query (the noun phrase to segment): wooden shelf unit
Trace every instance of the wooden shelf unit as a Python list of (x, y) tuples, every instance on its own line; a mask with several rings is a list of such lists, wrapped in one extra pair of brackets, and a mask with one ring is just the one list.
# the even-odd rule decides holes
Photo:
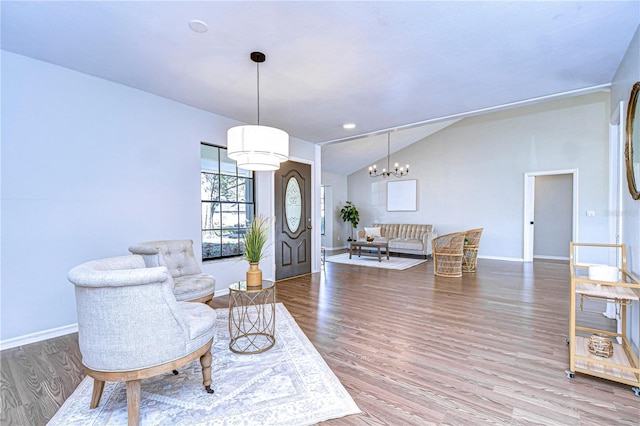
[[(640, 301), (640, 283), (637, 278), (627, 271), (626, 248), (625, 244), (608, 244), (578, 243), (570, 242), (570, 260), (571, 290), (569, 332), (570, 368), (567, 372), (568, 377), (573, 377), (576, 372), (586, 374), (630, 385), (636, 394), (640, 397), (640, 358), (635, 352), (627, 335), (627, 308), (635, 301)], [(580, 310), (585, 299), (616, 304), (616, 312), (620, 312), (621, 329), (620, 333), (586, 327), (576, 324), (577, 297), (580, 297)], [(615, 250), (616, 257), (621, 261), (619, 282), (590, 280), (588, 275), (589, 265), (576, 263), (577, 254), (580, 247), (589, 247), (589, 250)], [(611, 357), (597, 356), (588, 351), (589, 336), (595, 333), (608, 336), (612, 341), (614, 350)], [(640, 326), (639, 328), (637, 339), (640, 343)]]

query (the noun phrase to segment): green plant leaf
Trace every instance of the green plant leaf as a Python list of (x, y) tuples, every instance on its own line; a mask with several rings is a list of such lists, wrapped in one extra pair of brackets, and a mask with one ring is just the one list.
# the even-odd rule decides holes
[(246, 233), (243, 237), (245, 252), (243, 256), (244, 259), (251, 263), (256, 263), (266, 257), (266, 253), (263, 249), (267, 241), (269, 228), (268, 225), (268, 219), (262, 215), (257, 215), (250, 225)]

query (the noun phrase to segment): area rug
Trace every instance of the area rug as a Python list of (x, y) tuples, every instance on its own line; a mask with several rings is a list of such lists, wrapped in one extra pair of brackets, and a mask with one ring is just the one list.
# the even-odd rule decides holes
[(378, 261), (377, 255), (363, 255), (359, 258), (355, 253), (350, 260), (349, 258), (349, 252), (326, 257), (326, 261), (335, 263), (382, 268), (389, 269), (404, 270), (422, 263), (426, 262), (426, 259), (421, 259), (398, 257), (390, 257), (388, 261), (385, 255), (381, 257), (382, 261)]
[[(170, 373), (142, 381), (141, 425), (308, 425), (361, 412), (354, 401), (282, 304), (276, 305), (276, 345), (264, 353), (253, 355), (234, 354), (229, 350), (228, 309), (216, 309), (218, 317), (214, 342), (212, 372), (214, 394), (205, 393), (199, 359), (180, 369), (176, 376)], [(93, 383), (93, 379), (86, 377), (48, 424), (53, 426), (86, 425), (127, 425), (126, 389), (123, 383), (107, 382), (99, 406), (93, 410), (89, 409)]]

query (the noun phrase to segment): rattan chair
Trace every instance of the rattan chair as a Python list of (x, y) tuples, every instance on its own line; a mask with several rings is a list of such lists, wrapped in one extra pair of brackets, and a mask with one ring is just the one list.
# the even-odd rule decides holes
[(432, 246), (434, 265), (434, 273), (436, 276), (449, 277), (462, 277), (462, 263), (465, 233), (463, 232), (457, 232), (443, 235), (432, 240)]
[(483, 228), (478, 228), (465, 231), (465, 241), (463, 253), (463, 259), (462, 268), (463, 272), (471, 273), (476, 272), (477, 262), (477, 258), (480, 240)]

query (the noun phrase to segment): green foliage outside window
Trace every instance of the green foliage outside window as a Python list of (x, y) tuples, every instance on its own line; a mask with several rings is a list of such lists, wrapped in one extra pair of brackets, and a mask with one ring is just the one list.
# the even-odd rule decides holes
[(253, 220), (255, 213), (254, 182), (253, 173), (247, 170), (238, 169), (235, 162), (227, 158), (225, 148), (201, 144), (201, 202), (202, 254), (203, 260), (244, 255), (243, 237)]

